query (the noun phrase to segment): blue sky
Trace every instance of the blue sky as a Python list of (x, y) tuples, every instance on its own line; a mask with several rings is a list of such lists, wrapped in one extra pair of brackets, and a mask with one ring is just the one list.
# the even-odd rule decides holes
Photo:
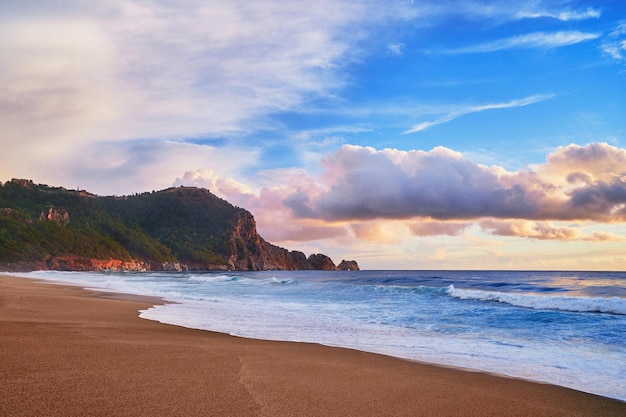
[(254, 213), (261, 235), (276, 244), (306, 252), (324, 252), (336, 260), (356, 258), (364, 268), (626, 269), (626, 5), (619, 1), (420, 1), (390, 0), (385, 2), (324, 0), (318, 2), (121, 0), (82, 2), (66, 0), (31, 1), (0, 1), (0, 142), (0, 179), (29, 178), (36, 182), (119, 195), (183, 185), (202, 186)]

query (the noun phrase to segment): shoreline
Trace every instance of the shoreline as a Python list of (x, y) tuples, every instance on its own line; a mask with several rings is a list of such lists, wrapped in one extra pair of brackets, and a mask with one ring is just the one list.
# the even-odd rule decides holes
[(0, 336), (4, 347), (0, 350), (0, 415), (38, 415), (215, 415), (262, 416), (321, 415), (327, 416), (422, 415), (618, 416), (626, 413), (626, 402), (548, 384), (441, 365), (434, 365), (348, 349), (305, 343), (265, 341), (182, 327), (139, 318), (138, 311), (164, 301), (158, 298), (89, 290), (63, 283), (54, 285), (34, 279), (0, 275)]

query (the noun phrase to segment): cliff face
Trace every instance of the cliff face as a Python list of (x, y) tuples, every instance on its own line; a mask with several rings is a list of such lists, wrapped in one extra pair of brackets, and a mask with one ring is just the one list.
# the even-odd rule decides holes
[(13, 180), (0, 186), (0, 270), (25, 270), (44, 269), (67, 270), (262, 270), (337, 269), (331, 259), (321, 254), (312, 255), (307, 259), (302, 252), (290, 251), (267, 242), (257, 233), (255, 220), (247, 210), (235, 207), (204, 189), (189, 187), (170, 188), (162, 191), (121, 197), (99, 197), (85, 191), (74, 191), (34, 184), (27, 180)]
[(310, 269), (319, 270), (335, 270), (336, 267), (332, 260), (327, 256), (323, 254), (311, 254), (307, 260), (311, 267)]
[(255, 220), (249, 212), (242, 210), (236, 215), (236, 221), (229, 239), (231, 249), (228, 264), (231, 269), (242, 270), (336, 270), (337, 268), (333, 262), (328, 256), (321, 254), (314, 254), (306, 258), (305, 254), (301, 252), (288, 250), (274, 245), (266, 241), (257, 233)]
[(65, 225), (69, 223), (70, 219), (69, 214), (66, 210), (62, 209), (57, 209), (53, 207), (46, 207), (41, 213), (38, 220), (46, 220), (54, 222), (61, 225)]

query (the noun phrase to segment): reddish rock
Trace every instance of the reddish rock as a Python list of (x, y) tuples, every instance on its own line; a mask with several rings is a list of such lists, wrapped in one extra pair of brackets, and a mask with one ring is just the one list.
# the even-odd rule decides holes
[(342, 260), (340, 264), (337, 267), (338, 270), (350, 270), (359, 271), (360, 269), (356, 261), (352, 260), (346, 261), (348, 260)]
[(332, 259), (325, 255), (321, 254), (313, 254), (308, 257), (308, 262), (311, 267), (310, 269), (315, 270), (335, 270), (336, 268), (335, 264), (333, 263)]
[(40, 214), (39, 219), (43, 221), (46, 220), (54, 222), (61, 225), (67, 225), (70, 221), (69, 213), (65, 209), (59, 208), (50, 207), (46, 207)]

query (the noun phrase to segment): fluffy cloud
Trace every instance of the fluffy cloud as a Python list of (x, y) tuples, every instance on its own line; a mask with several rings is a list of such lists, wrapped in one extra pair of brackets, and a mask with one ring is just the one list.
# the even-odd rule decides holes
[(626, 240), (623, 236), (614, 233), (600, 232), (593, 232), (592, 234), (587, 236), (582, 239), (584, 240), (594, 242), (617, 241), (622, 241)]
[(552, 154), (548, 156), (546, 165), (536, 167), (537, 172), (559, 187), (563, 194), (568, 197), (561, 209), (565, 213), (571, 213), (573, 217), (586, 218), (594, 220), (613, 221), (622, 221), (626, 216), (626, 150), (613, 147), (605, 143), (598, 143), (585, 146), (570, 145), (566, 147), (560, 147)]
[(181, 177), (176, 179), (174, 186), (184, 185), (207, 188), (217, 195), (226, 199), (232, 204), (245, 208), (253, 213), (263, 237), (273, 242), (303, 242), (327, 239), (334, 239), (339, 240), (350, 235), (349, 227), (345, 225), (333, 225), (317, 219), (297, 219), (289, 208), (285, 206), (284, 201), (289, 198), (295, 201), (297, 195), (305, 189), (315, 196), (317, 187), (313, 179), (300, 170), (278, 170), (264, 173), (261, 177), (273, 177), (274, 185), (263, 186), (256, 192), (250, 187), (232, 178), (222, 178), (211, 170), (201, 169), (187, 172)]
[(539, 240), (583, 240), (593, 242), (617, 241), (623, 238), (617, 233), (582, 231), (589, 224), (624, 222), (626, 216), (626, 150), (603, 143), (593, 143), (585, 146), (571, 145), (558, 148), (548, 155), (544, 164), (532, 166), (524, 170), (510, 172), (501, 167), (476, 164), (455, 151), (442, 147), (427, 151), (376, 150), (372, 148), (346, 145), (322, 160), (322, 172), (315, 177), (301, 169), (266, 171), (260, 178), (260, 182), (252, 188), (231, 178), (220, 178), (215, 172), (208, 170), (189, 171), (174, 184), (206, 187), (235, 204), (248, 209), (254, 214), (263, 236), (278, 242), (329, 239), (342, 240), (354, 238), (363, 242), (396, 243), (409, 236), (465, 236), (474, 223), (491, 235), (521, 237)]
[(487, 167), (468, 160), (458, 153), (446, 148), (438, 147), (430, 151), (403, 151), (387, 149), (381, 151), (365, 147), (346, 145), (324, 159), (326, 190), (313, 196), (303, 188), (286, 196), (282, 203), (291, 209), (296, 217), (330, 220), (406, 219), (417, 217), (425, 217), (440, 220), (478, 219), (488, 217), (504, 219), (625, 221), (626, 214), (626, 151), (603, 143), (584, 146), (572, 145), (559, 148), (548, 156), (545, 164), (516, 172), (509, 172), (499, 167)]
[(182, 178), (177, 178), (173, 185), (175, 187), (183, 185), (188, 186), (193, 186), (201, 188), (205, 188), (215, 193), (226, 196), (250, 195), (251, 189), (246, 185), (232, 178), (220, 178), (212, 169), (200, 169), (192, 171), (188, 171), (184, 173)]
[(522, 220), (505, 221), (499, 220), (485, 220), (480, 223), (481, 227), (494, 235), (505, 236), (509, 236), (526, 237), (543, 240), (572, 240), (581, 238), (579, 230), (569, 227), (558, 227), (549, 222), (538, 222)]
[(565, 180), (569, 183), (580, 181), (588, 183), (599, 181), (611, 181), (622, 178), (626, 172), (626, 149), (617, 148), (604, 143), (593, 143), (585, 146), (571, 145), (558, 147), (555, 152), (548, 155), (546, 164), (532, 167), (542, 175), (550, 176), (551, 180)]
[(611, 241), (619, 241), (624, 240), (624, 237), (612, 233), (600, 232), (595, 232), (589, 235), (582, 233), (579, 228), (567, 226), (562, 226), (556, 225), (551, 222), (540, 222), (524, 220), (499, 220), (489, 219), (480, 222), (480, 226), (486, 231), (492, 234), (500, 236), (511, 236), (529, 238), (541, 240), (582, 240), (594, 242)]
[[(78, 186), (102, 195), (125, 194), (166, 188), (173, 185), (173, 179), (192, 167), (210, 167), (227, 179), (219, 179), (215, 173), (212, 178), (225, 190), (240, 187), (247, 189), (244, 185), (232, 179), (237, 177), (250, 165), (259, 159), (259, 150), (252, 148), (226, 147), (217, 147), (174, 141), (145, 141), (117, 142), (101, 142), (65, 151), (64, 157), (54, 161), (49, 161), (43, 168), (47, 175), (42, 175), (42, 182), (47, 183), (52, 170), (60, 183), (70, 188)], [(213, 188), (211, 182), (198, 182), (197, 185)]]
[(505, 187), (499, 181), (498, 177), (486, 169), (467, 160), (457, 153), (440, 146), (429, 152), (421, 151), (400, 151), (388, 149), (381, 151), (370, 148), (345, 145), (336, 153), (328, 157), (322, 162), (328, 173), (335, 177), (330, 189), (313, 202), (301, 193), (295, 198), (288, 197), (284, 202), (300, 217), (308, 217), (312, 215), (329, 220), (341, 220), (354, 219), (430, 217), (437, 219), (453, 219), (491, 216), (517, 217), (536, 209), (536, 203), (529, 196), (525, 189), (519, 186)]

